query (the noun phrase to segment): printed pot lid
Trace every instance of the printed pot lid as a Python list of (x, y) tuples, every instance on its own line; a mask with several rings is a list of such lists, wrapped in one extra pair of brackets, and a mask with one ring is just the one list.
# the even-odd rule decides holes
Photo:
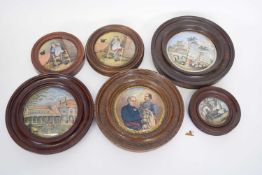
[(57, 73), (70, 75), (74, 75), (79, 72), (83, 65), (84, 61), (84, 49), (82, 44), (78, 38), (71, 34), (63, 32), (55, 32), (46, 35), (40, 38), (35, 44), (32, 49), (31, 55), (31, 59), (34, 66), (39, 72), (44, 74), (47, 73)]
[(237, 126), (240, 120), (241, 113), (239, 104), (232, 94), (223, 89), (216, 87), (205, 87), (200, 89), (194, 93), (190, 101), (189, 107), (188, 109), (190, 117), (193, 122), (199, 129), (208, 134), (219, 136), (225, 134), (229, 132)]
[(138, 67), (142, 61), (144, 53), (144, 47), (143, 42), (140, 36), (135, 31), (128, 27), (121, 25), (109, 25), (101, 28), (94, 32), (90, 37), (86, 45), (86, 56), (88, 61), (93, 68), (98, 72), (102, 74), (107, 76), (111, 76), (121, 71), (130, 69)]
[(108, 80), (101, 88), (96, 99), (96, 120), (100, 129), (107, 138), (117, 145), (128, 150), (139, 151), (147, 151), (159, 147), (167, 142), (176, 135), (181, 125), (184, 114), (184, 108), (182, 99), (180, 93), (170, 80), (153, 71), (138, 69), (126, 71), (117, 74)]
[(75, 145), (85, 134), (88, 130), (92, 122), (94, 110), (94, 106), (92, 98), (87, 88), (77, 79), (72, 77), (59, 74), (44, 74), (32, 78), (23, 83), (13, 94), (9, 101), (6, 111), (6, 123), (9, 134), (18, 145), (25, 149), (36, 153), (45, 154), (51, 154), (63, 151)]
[(203, 18), (192, 16), (184, 16), (171, 19), (161, 25), (156, 31), (153, 37), (151, 45), (151, 50), (154, 64), (158, 71), (162, 74), (174, 81), (176, 85), (187, 88), (191, 88), (193, 89), (198, 88), (216, 83), (220, 79), (230, 70), (234, 60), (234, 49), (232, 41), (225, 31), (219, 26), (213, 22)]

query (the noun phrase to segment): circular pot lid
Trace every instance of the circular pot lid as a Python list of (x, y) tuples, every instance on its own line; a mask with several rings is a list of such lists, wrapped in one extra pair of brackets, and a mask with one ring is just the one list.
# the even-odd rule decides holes
[(72, 77), (59, 74), (44, 74), (32, 78), (23, 83), (13, 94), (9, 101), (6, 111), (6, 124), (9, 133), (15, 142), (23, 148), (36, 153), (45, 154), (50, 154), (63, 151), (75, 145), (85, 134), (88, 130), (92, 122), (94, 110), (94, 106), (92, 98), (87, 88), (77, 79)]
[(74, 75), (79, 72), (83, 65), (84, 61), (84, 50), (83, 46), (81, 42), (78, 38), (71, 34), (63, 32), (55, 32), (46, 35), (40, 38), (35, 44), (32, 49), (31, 55), (31, 59), (34, 66), (39, 72), (44, 74), (49, 73), (57, 73), (70, 75)]
[(200, 89), (194, 93), (190, 101), (189, 108), (188, 107), (190, 117), (193, 122), (199, 129), (208, 134), (219, 136), (225, 134), (229, 132), (236, 127), (240, 120), (241, 113), (239, 104), (232, 94), (223, 89), (216, 87), (205, 87)]
[(184, 114), (184, 108), (182, 99), (180, 93), (170, 80), (153, 71), (138, 69), (126, 71), (117, 74), (108, 80), (101, 88), (96, 99), (96, 120), (100, 129), (107, 138), (117, 145), (128, 150), (139, 151), (147, 151), (159, 147), (167, 142), (176, 135), (181, 125)]
[(187, 88), (198, 88), (216, 83), (220, 79), (230, 70), (234, 60), (234, 49), (232, 41), (226, 32), (219, 26), (213, 22), (203, 18), (192, 16), (184, 16), (171, 19), (161, 25), (156, 31), (153, 37), (151, 45), (151, 50), (154, 64), (158, 71), (162, 74), (174, 81), (176, 85)]
[(94, 32), (90, 37), (86, 45), (86, 56), (88, 61), (93, 68), (98, 72), (102, 74), (107, 76), (111, 76), (121, 71), (130, 69), (138, 67), (142, 61), (144, 53), (144, 47), (143, 42), (140, 36), (135, 31), (128, 27), (121, 25), (109, 25), (101, 28)]

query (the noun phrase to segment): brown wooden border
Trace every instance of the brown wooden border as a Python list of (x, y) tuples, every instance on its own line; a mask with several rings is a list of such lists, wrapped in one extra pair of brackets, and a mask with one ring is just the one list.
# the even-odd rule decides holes
[[(173, 85), (171, 81), (157, 73), (152, 71), (140, 69), (135, 69), (127, 71), (119, 73), (112, 77), (103, 85), (98, 94), (96, 100), (96, 120), (99, 127), (105, 136), (115, 144), (125, 149), (135, 151), (145, 151), (153, 149), (158, 147), (164, 144), (174, 137), (178, 131), (182, 123), (184, 115), (184, 106), (183, 101), (179, 92), (177, 88)], [(122, 92), (125, 89), (134, 86), (143, 86), (148, 87), (152, 89), (158, 93), (162, 99), (165, 105), (166, 109), (165, 115), (161, 125), (155, 130), (149, 133), (145, 133), (141, 134), (133, 133), (126, 131), (118, 124), (114, 116), (113, 108), (114, 102), (118, 94)]]
[[(56, 73), (63, 74), (72, 75), (72, 76), (78, 73), (82, 67), (84, 63), (84, 56), (85, 58), (84, 50), (83, 46), (80, 40), (75, 36), (71, 34), (64, 32), (52, 32), (54, 33), (50, 33), (40, 38), (34, 45), (31, 52), (31, 60), (34, 66), (37, 70), (39, 72), (44, 74), (51, 73)], [(77, 56), (76, 60), (71, 66), (66, 69), (59, 71), (54, 71), (47, 69), (42, 65), (40, 63), (38, 58), (40, 49), (43, 44), (52, 39), (57, 39), (66, 39), (70, 41), (76, 46), (77, 50)]]
[[(217, 136), (226, 134), (236, 127), (238, 124), (240, 120), (241, 112), (240, 107), (236, 99), (227, 91), (221, 88), (215, 87), (209, 86), (211, 87), (205, 87), (200, 89), (194, 93), (190, 101), (188, 110), (189, 112), (190, 117), (192, 121), (199, 129), (208, 134)], [(203, 99), (207, 98), (208, 97), (215, 97), (225, 102), (229, 108), (229, 118), (227, 122), (221, 126), (212, 126), (208, 124), (202, 120), (198, 111), (198, 106)]]
[[(111, 76), (121, 71), (137, 68), (141, 63), (144, 55), (144, 45), (142, 40), (138, 33), (126, 26), (120, 25), (107, 25), (95, 31), (90, 37), (87, 42), (85, 49), (87, 59), (91, 66), (98, 72), (102, 74), (107, 76)], [(131, 61), (124, 65), (118, 67), (114, 67), (106, 65), (105, 65), (98, 60), (96, 54), (94, 50), (94, 46), (98, 38), (102, 35), (109, 32), (119, 32), (124, 34), (128, 36), (134, 41), (136, 48), (134, 57)]]
[[(44, 74), (32, 78), (23, 83), (19, 88), (15, 91), (10, 99), (6, 109), (6, 124), (8, 131), (10, 135), (17, 144), (23, 148), (29, 151), (41, 154), (51, 154), (60, 152), (65, 150), (71, 147), (77, 143), (85, 135), (89, 128), (91, 124), (93, 119), (94, 109), (94, 104), (90, 93), (83, 83), (82, 83), (77, 79), (72, 77), (59, 74)], [(37, 91), (41, 89), (47, 87), (58, 87), (64, 89), (73, 95), (76, 100), (78, 108), (78, 114), (75, 122), (73, 126), (66, 132), (63, 135), (51, 138), (42, 138), (35, 135), (30, 132), (26, 127), (23, 120), (23, 112), (24, 106), (28, 99)]]
[[(169, 20), (162, 24), (156, 31), (152, 39), (151, 47), (151, 51), (154, 64), (158, 71), (175, 82), (175, 84), (182, 87), (194, 89), (214, 84), (222, 78), (230, 69), (233, 63), (234, 59), (234, 47), (232, 42), (230, 38), (226, 32), (219, 26), (213, 22), (203, 18), (192, 16), (181, 16)], [(167, 57), (166, 48), (167, 43), (172, 36), (183, 31), (192, 31), (200, 33), (208, 37), (214, 44), (216, 48), (217, 52), (217, 57), (216, 61), (213, 66), (206, 70), (201, 72), (190, 72), (184, 71), (178, 68), (171, 63)]]

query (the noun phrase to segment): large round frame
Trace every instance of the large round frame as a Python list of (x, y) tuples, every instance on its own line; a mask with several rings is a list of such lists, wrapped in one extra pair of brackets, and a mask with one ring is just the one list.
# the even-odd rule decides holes
[[(181, 16), (169, 20), (162, 24), (156, 31), (152, 39), (151, 47), (151, 51), (153, 59), (154, 64), (158, 71), (162, 74), (174, 81), (176, 85), (187, 88), (194, 89), (214, 84), (224, 76), (230, 69), (233, 63), (234, 59), (234, 47), (232, 42), (230, 38), (226, 32), (219, 26), (213, 22), (209, 20), (203, 18), (192, 16)], [(170, 38), (181, 32), (189, 32), (196, 32), (203, 35), (207, 37), (212, 41), (215, 46), (217, 54), (216, 60), (214, 64), (209, 68), (205, 70), (198, 72), (191, 72), (180, 69), (172, 64), (169, 60), (166, 49), (167, 44)]]
[[(32, 78), (23, 83), (19, 88), (15, 91), (10, 99), (6, 109), (6, 124), (8, 131), (10, 135), (17, 144), (23, 148), (32, 152), (43, 154), (51, 154), (60, 152), (65, 150), (71, 147), (77, 143), (85, 135), (89, 128), (91, 124), (93, 119), (94, 107), (93, 101), (91, 95), (85, 85), (77, 79), (72, 77), (59, 74), (44, 74)], [(75, 99), (77, 106), (77, 115), (76, 120), (71, 128), (61, 135), (49, 138), (39, 137), (29, 131), (25, 126), (23, 113), (24, 107), (28, 99), (35, 93), (44, 88), (49, 88), (54, 87), (63, 89), (71, 94)]]
[[(175, 86), (173, 85), (171, 81), (157, 73), (152, 71), (139, 69), (135, 69), (133, 70), (125, 71), (118, 74), (112, 77), (103, 85), (98, 94), (96, 100), (96, 120), (99, 127), (105, 136), (114, 143), (119, 146), (125, 149), (135, 151), (145, 151), (153, 149), (158, 147), (164, 144), (174, 137), (178, 131), (182, 123), (184, 114), (184, 108), (183, 101), (179, 92)], [(151, 132), (138, 134), (136, 133), (128, 132), (121, 127), (116, 120), (114, 111), (113, 107), (116, 99), (118, 95), (126, 89), (135, 86), (140, 86), (147, 87), (158, 93), (162, 99), (165, 105), (165, 115), (163, 120), (160, 126), (155, 130)]]

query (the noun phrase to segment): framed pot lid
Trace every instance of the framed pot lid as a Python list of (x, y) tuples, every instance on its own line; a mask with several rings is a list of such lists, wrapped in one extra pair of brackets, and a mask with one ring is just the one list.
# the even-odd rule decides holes
[(119, 73), (109, 79), (101, 88), (96, 99), (96, 120), (100, 129), (107, 138), (117, 145), (125, 149), (135, 151), (147, 151), (159, 147), (167, 142), (176, 135), (181, 125), (184, 114), (184, 108), (182, 99), (180, 93), (170, 80), (153, 71), (138, 69), (135, 69)]
[(189, 114), (193, 122), (199, 129), (208, 134), (219, 136), (225, 134), (229, 132), (236, 127), (240, 120), (241, 113), (239, 104), (232, 94), (223, 89), (216, 87), (205, 87), (200, 89), (194, 93), (190, 101), (189, 108)]
[(46, 35), (39, 39), (35, 44), (32, 49), (31, 55), (31, 59), (34, 66), (39, 72), (44, 74), (49, 73), (58, 73), (63, 74), (74, 75), (79, 72), (83, 65), (84, 61), (84, 50), (83, 46), (81, 42), (78, 38), (71, 34), (63, 32), (55, 32)]
[(234, 49), (232, 41), (226, 32), (219, 26), (213, 22), (203, 18), (192, 16), (184, 16), (171, 19), (161, 25), (156, 31), (152, 39), (151, 48), (152, 55), (154, 64), (158, 71), (162, 74), (174, 81), (176, 85), (187, 88), (198, 88), (216, 83), (220, 79), (230, 70), (234, 60)]
[(44, 74), (32, 78), (23, 83), (13, 94), (9, 101), (6, 111), (6, 125), (9, 133), (15, 142), (23, 148), (32, 152), (43, 154), (50, 154), (63, 151), (75, 145), (85, 134), (88, 130), (93, 120), (94, 104), (91, 96), (87, 88), (77, 79), (72, 77), (59, 74)]
[(101, 28), (94, 32), (90, 37), (86, 45), (86, 56), (88, 61), (93, 68), (98, 72), (102, 74), (107, 76), (111, 76), (121, 71), (130, 69), (138, 67), (142, 61), (144, 53), (144, 47), (143, 42), (140, 36), (135, 31), (128, 27), (121, 25), (109, 25)]

